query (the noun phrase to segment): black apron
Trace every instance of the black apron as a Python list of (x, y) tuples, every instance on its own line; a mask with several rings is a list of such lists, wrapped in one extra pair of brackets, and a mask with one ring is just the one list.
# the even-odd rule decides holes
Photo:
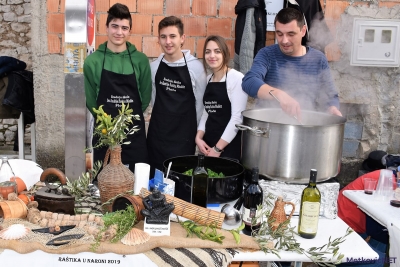
[(156, 97), (152, 113), (147, 136), (147, 140), (150, 163), (152, 168), (151, 173), (156, 168), (163, 171), (163, 162), (169, 158), (186, 155), (194, 155), (195, 151), (195, 138), (197, 130), (197, 122), (194, 93), (186, 60), (184, 55), (186, 65), (178, 67), (169, 67), (162, 59), (155, 76)]
[[(129, 107), (133, 109), (133, 114), (139, 114), (141, 121), (133, 120), (133, 125), (130, 125), (130, 127), (137, 125), (140, 130), (131, 135), (128, 135), (124, 141), (130, 141), (131, 143), (127, 145), (121, 145), (122, 151), (121, 158), (123, 164), (128, 165), (130, 170), (134, 173), (135, 163), (148, 163), (148, 155), (146, 141), (145, 124), (142, 109), (141, 99), (139, 94), (135, 72), (127, 75), (115, 73), (104, 69), (105, 55), (105, 51), (102, 69), (99, 93), (97, 99), (97, 106), (103, 105), (103, 109), (105, 112), (113, 117), (117, 116), (121, 107), (119, 103), (113, 103), (106, 100), (116, 99), (115, 96), (119, 96), (124, 97), (125, 104), (129, 103)], [(95, 162), (98, 160), (104, 161), (105, 154), (108, 148), (103, 146), (95, 149), (93, 157)], [(98, 137), (93, 135), (93, 147), (98, 141)], [(128, 47), (127, 47), (133, 70), (134, 71), (133, 65)], [(105, 50), (107, 50), (107, 45)]]
[[(204, 107), (208, 114), (208, 117), (205, 126), (205, 133), (203, 139), (207, 145), (214, 147), (220, 139), (231, 118), (231, 103), (228, 96), (226, 82), (210, 82), (212, 75), (206, 88), (203, 98)], [(220, 156), (223, 157), (240, 160), (241, 154), (241, 131), (239, 131), (235, 137), (224, 149)], [(226, 77), (227, 79), (227, 72)]]

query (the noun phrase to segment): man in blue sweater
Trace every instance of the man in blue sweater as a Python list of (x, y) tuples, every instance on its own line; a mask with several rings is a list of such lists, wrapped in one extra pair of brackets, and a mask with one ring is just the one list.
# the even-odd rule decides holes
[[(343, 116), (339, 110), (339, 103), (338, 94), (332, 78), (327, 60), (324, 54), (317, 50), (310, 47), (301, 46), (301, 41), (306, 32), (306, 27), (304, 22), (304, 18), (300, 11), (293, 8), (284, 8), (277, 13), (275, 20), (275, 25), (277, 44), (265, 47), (258, 52), (251, 68), (246, 74), (243, 79), (242, 86), (243, 90), (251, 97), (257, 98), (256, 104), (256, 108), (280, 106), (284, 112), (301, 120), (301, 109), (323, 111), (334, 115)], [(278, 98), (278, 102), (273, 98)]]

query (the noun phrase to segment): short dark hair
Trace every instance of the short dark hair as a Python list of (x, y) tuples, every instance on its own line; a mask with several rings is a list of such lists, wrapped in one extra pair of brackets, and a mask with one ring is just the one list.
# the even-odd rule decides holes
[(274, 22), (274, 26), (276, 26), (276, 22), (278, 22), (282, 24), (286, 24), (291, 22), (294, 20), (296, 21), (299, 28), (301, 28), (305, 25), (304, 18), (303, 14), (298, 10), (297, 9), (288, 7), (289, 8), (284, 8), (279, 11), (276, 16)]
[(110, 22), (115, 19), (121, 19), (121, 20), (125, 19), (129, 20), (130, 30), (132, 27), (132, 18), (129, 9), (126, 5), (118, 3), (117, 3), (110, 7), (110, 8), (107, 13), (108, 13), (106, 24), (107, 28), (108, 27)]
[(159, 22), (158, 27), (158, 33), (160, 33), (160, 30), (169, 26), (176, 26), (178, 29), (179, 34), (182, 36), (184, 32), (184, 25), (181, 19), (175, 16), (169, 16), (164, 18)]
[[(218, 46), (222, 53), (223, 59), (223, 61), (220, 69), (221, 69), (226, 66), (228, 66), (230, 58), (230, 52), (228, 47), (224, 38), (218, 35), (211, 35), (206, 38), (203, 49), (203, 58), (204, 56), (206, 51), (206, 47), (209, 41), (214, 41)], [(205, 70), (207, 69), (207, 65), (206, 60), (203, 60), (203, 65)]]

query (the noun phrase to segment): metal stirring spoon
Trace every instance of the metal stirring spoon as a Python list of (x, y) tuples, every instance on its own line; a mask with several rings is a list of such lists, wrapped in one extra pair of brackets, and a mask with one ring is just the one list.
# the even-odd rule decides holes
[[(269, 93), (279, 104), (280, 102), (280, 100), (276, 97), (272, 93), (273, 90), (270, 90)], [(293, 118), (297, 120), (300, 124), (301, 125), (303, 125), (303, 123), (297, 118), (298, 117), (294, 115)]]

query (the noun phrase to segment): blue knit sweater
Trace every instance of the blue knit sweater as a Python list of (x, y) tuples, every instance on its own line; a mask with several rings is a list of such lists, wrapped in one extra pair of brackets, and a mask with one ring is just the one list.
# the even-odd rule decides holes
[[(327, 60), (324, 54), (317, 50), (307, 46), (307, 53), (303, 56), (297, 57), (287, 56), (281, 52), (279, 47), (276, 43), (275, 45), (265, 47), (259, 51), (254, 60), (252, 67), (246, 74), (243, 79), (242, 88), (246, 93), (252, 97), (257, 98), (257, 94), (259, 89), (263, 84), (267, 84), (278, 89), (285, 91), (299, 102), (302, 109), (326, 111), (329, 106), (335, 106), (339, 108), (339, 103), (338, 94), (332, 78)], [(266, 107), (277, 106), (274, 101), (257, 99), (256, 107)]]

